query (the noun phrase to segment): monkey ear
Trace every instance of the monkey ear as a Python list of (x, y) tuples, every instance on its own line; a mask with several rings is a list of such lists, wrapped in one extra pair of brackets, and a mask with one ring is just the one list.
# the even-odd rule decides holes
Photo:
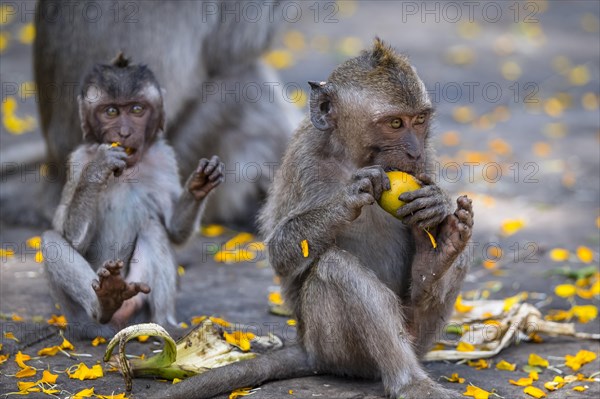
[(310, 118), (314, 127), (322, 131), (326, 131), (335, 128), (335, 123), (334, 112), (328, 85), (324, 82), (320, 82), (308, 81), (311, 88), (309, 110), (310, 108)]

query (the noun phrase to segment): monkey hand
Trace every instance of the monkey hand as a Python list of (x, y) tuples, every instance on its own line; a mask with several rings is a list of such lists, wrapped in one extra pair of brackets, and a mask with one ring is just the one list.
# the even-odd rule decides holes
[(359, 215), (363, 206), (372, 204), (380, 199), (382, 192), (391, 188), (390, 182), (383, 168), (377, 165), (360, 168), (353, 175), (350, 184), (345, 191), (345, 206), (350, 212), (349, 221), (356, 219)]
[(116, 312), (120, 309), (123, 303), (128, 299), (133, 297), (139, 293), (149, 293), (151, 290), (149, 286), (143, 283), (127, 283), (120, 274), (124, 264), (121, 260), (116, 261), (108, 261), (97, 271), (98, 279), (92, 282), (92, 287), (97, 295), (100, 307), (100, 314), (96, 316), (100, 323), (108, 323)]
[(430, 232), (435, 236), (437, 243), (437, 248), (434, 249), (426, 232), (422, 231), (415, 231), (415, 235), (416, 253), (412, 271), (413, 281), (417, 285), (421, 284), (431, 283), (441, 278), (454, 263), (458, 256), (464, 251), (471, 236), (472, 232), (474, 214), (472, 207), (472, 201), (466, 196), (462, 196), (457, 199), (457, 210), (452, 214), (448, 215), (445, 219), (435, 230)]
[(406, 203), (398, 209), (395, 216), (399, 218), (407, 225), (417, 227), (418, 229), (431, 228), (435, 227), (442, 223), (451, 212), (452, 207), (450, 198), (441, 188), (434, 183), (430, 177), (424, 174), (421, 174), (416, 177), (421, 182), (422, 188), (412, 191), (403, 193), (398, 198)]
[(223, 181), (223, 173), (224, 165), (216, 155), (209, 160), (205, 158), (200, 160), (198, 166), (189, 179), (187, 183), (187, 188), (196, 200), (199, 201), (206, 197), (209, 193)]
[(126, 161), (127, 155), (123, 147), (117, 146), (113, 147), (108, 144), (102, 144), (98, 146), (95, 157), (90, 165), (88, 165), (89, 170), (88, 175), (94, 182), (101, 183), (105, 183), (112, 174), (118, 178), (126, 167)]

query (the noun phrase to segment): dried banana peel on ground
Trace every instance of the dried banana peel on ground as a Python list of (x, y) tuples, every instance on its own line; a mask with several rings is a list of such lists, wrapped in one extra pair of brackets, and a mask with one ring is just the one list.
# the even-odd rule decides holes
[[(119, 331), (109, 343), (105, 352), (104, 361), (119, 368), (125, 379), (127, 391), (131, 391), (133, 377), (157, 377), (171, 380), (175, 378), (181, 379), (204, 372), (210, 369), (255, 357), (256, 353), (239, 351), (236, 346), (229, 343), (223, 336), (227, 332), (207, 319), (201, 323), (182, 338), (175, 342), (165, 329), (158, 325), (153, 323), (140, 324), (131, 326)], [(127, 342), (139, 336), (147, 336), (163, 338), (164, 344), (163, 350), (154, 356), (143, 359), (127, 359), (125, 348)], [(266, 337), (253, 337), (252, 343), (264, 349), (274, 349), (282, 346), (281, 340), (273, 335)], [(113, 350), (118, 344), (118, 354), (111, 357)]]
[[(468, 326), (459, 341), (473, 346), (474, 350), (469, 351), (449, 350), (433, 350), (427, 353), (423, 360), (428, 361), (455, 360), (487, 358), (497, 355), (502, 349), (506, 348), (513, 342), (518, 342), (522, 340), (529, 340), (532, 334), (546, 334), (552, 336), (570, 336), (585, 339), (600, 339), (600, 334), (577, 333), (573, 323), (559, 323), (544, 320), (540, 311), (533, 305), (520, 302), (526, 297), (516, 296), (505, 300), (488, 300), (466, 301), (461, 304), (466, 309), (463, 313), (455, 311), (449, 324), (457, 326)], [(457, 342), (440, 341), (441, 344), (455, 346)]]

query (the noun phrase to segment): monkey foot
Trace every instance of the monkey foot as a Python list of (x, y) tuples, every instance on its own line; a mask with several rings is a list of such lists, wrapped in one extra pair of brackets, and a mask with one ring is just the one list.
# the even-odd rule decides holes
[[(125, 281), (121, 275), (121, 271), (124, 265), (123, 261), (117, 260), (115, 261), (107, 261), (98, 271), (98, 280), (92, 281), (92, 286), (98, 298), (100, 311), (98, 318), (100, 323), (108, 323), (114, 315), (122, 313), (121, 319), (127, 313), (129, 318), (135, 309), (133, 311), (129, 309), (132, 303), (134, 306), (136, 302), (126, 301), (141, 292), (146, 294), (150, 292), (150, 287), (143, 283), (129, 283)], [(125, 303), (128, 303), (122, 311), (121, 309)]]
[(447, 217), (438, 228), (435, 236), (438, 245), (436, 249), (432, 248), (431, 242), (426, 233), (421, 231), (417, 232), (416, 237), (417, 249), (419, 262), (416, 268), (413, 265), (413, 272), (417, 271), (421, 275), (429, 273), (439, 277), (449, 268), (457, 257), (465, 248), (472, 234), (473, 218), (472, 201), (466, 196), (462, 196), (457, 199), (457, 208), (455, 212)]

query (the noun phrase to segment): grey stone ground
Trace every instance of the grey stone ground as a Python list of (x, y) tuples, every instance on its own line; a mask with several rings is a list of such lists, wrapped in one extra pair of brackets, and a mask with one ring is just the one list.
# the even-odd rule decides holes
[[(552, 300), (539, 305), (544, 314), (550, 309), (569, 309), (567, 301), (554, 296), (554, 286), (568, 281), (560, 276), (549, 277), (544, 273), (557, 266), (583, 267), (577, 260), (556, 264), (548, 258), (548, 249), (561, 246), (573, 251), (581, 244), (594, 250), (594, 264), (598, 265), (599, 235), (595, 220), (599, 214), (600, 121), (597, 109), (585, 110), (580, 101), (585, 92), (599, 93), (599, 49), (598, 31), (599, 3), (594, 1), (510, 2), (474, 2), (472, 6), (457, 2), (463, 15), (457, 19), (454, 11), (442, 2), (388, 2), (361, 2), (354, 11), (345, 1), (329, 23), (325, 17), (334, 9), (321, 2), (317, 23), (309, 3), (297, 3), (304, 12), (299, 21), (286, 24), (284, 31), (299, 30), (308, 41), (306, 49), (293, 51), (294, 65), (281, 71), (284, 82), (297, 82), (306, 90), (306, 80), (324, 80), (331, 69), (349, 55), (342, 48), (367, 45), (375, 34), (409, 54), (435, 99), (438, 110), (436, 133), (442, 166), (456, 160), (461, 166), (462, 178), (454, 180), (451, 169), (445, 168), (439, 183), (455, 195), (466, 192), (474, 196), (476, 217), (474, 240), (479, 245), (463, 291), (482, 289), (489, 282), (501, 282), (501, 288), (490, 297), (502, 298), (524, 291), (545, 294)], [(268, 314), (267, 293), (274, 285), (271, 270), (262, 262), (222, 265), (201, 254), (205, 243), (223, 243), (232, 233), (216, 238), (195, 237), (178, 255), (187, 272), (179, 284), (178, 317), (183, 322), (197, 315), (218, 315), (234, 322), (263, 326), (275, 322), (287, 336), (293, 337), (293, 330), (285, 325), (286, 319)], [(13, 331), (22, 341), (20, 346), (2, 336), (3, 354), (20, 349), (33, 356), (40, 348), (58, 343), (57, 335), (32, 344), (49, 331), (45, 324), (32, 322), (36, 316), (49, 317), (55, 310), (44, 281), (41, 266), (33, 261), (33, 252), (25, 250), (0, 264), (0, 312), (5, 315), (17, 314), (26, 318), (24, 323), (2, 320), (2, 332)], [(383, 395), (382, 383), (321, 376), (265, 384), (253, 398), (377, 398)], [(521, 371), (477, 370), (462, 364), (430, 363), (425, 366), (434, 378), (457, 372), (473, 384), (507, 398), (526, 398), (522, 388), (508, 384), (508, 380), (527, 376)], [(544, 344), (520, 344), (500, 353), (492, 362), (503, 359), (517, 364), (519, 370), (526, 364), (529, 353), (561, 357), (585, 349), (599, 353), (598, 342), (546, 337)], [(20, 18), (1, 28), (13, 36), (0, 61), (4, 98), (6, 83), (32, 81), (31, 48), (15, 39), (23, 22)], [(478, 117), (491, 112), (500, 105), (508, 106), (510, 118), (487, 130), (457, 122), (452, 115), (457, 106), (470, 106)], [(481, 177), (482, 167), (475, 168), (475, 180), (469, 181), (461, 150), (476, 151), (505, 166), (503, 177), (493, 184)], [(61, 397), (94, 385), (97, 393), (124, 392), (121, 376), (110, 372), (101, 380), (79, 382), (60, 375)], [(585, 65), (590, 74), (587, 85), (574, 86), (552, 66), (556, 56), (566, 56), (573, 65)], [(498, 276), (481, 267), (482, 247), (496, 241), (504, 250), (500, 268), (504, 274)], [(2, 248), (40, 234), (39, 229), (9, 227), (3, 224), (0, 233)], [(12, 357), (0, 367), (0, 394), (16, 390), (16, 366)], [(78, 362), (60, 355), (29, 361), (32, 366), (60, 371)], [(572, 102), (559, 116), (549, 116), (542, 106), (558, 93), (566, 93)], [(41, 141), (40, 131), (15, 136), (1, 128), (2, 149), (21, 143)], [(583, 394), (566, 388), (548, 394), (549, 398), (572, 398), (595, 397), (600, 393), (600, 383), (595, 382)], [(89, 365), (101, 358), (103, 347), (94, 348), (86, 341), (75, 341), (76, 352), (93, 355), (79, 358)], [(527, 226), (513, 236), (503, 238), (499, 233), (503, 219), (524, 218)], [(505, 61), (515, 61), (523, 72), (515, 82), (504, 79), (499, 71)], [(135, 380), (134, 398), (166, 386), (164, 382)], [(541, 109), (523, 103), (527, 82), (534, 82)], [(499, 55), (492, 49), (501, 35), (515, 45), (509, 55)], [(443, 145), (442, 135), (449, 130), (459, 131), (461, 142), (458, 147)], [(461, 66), (446, 60), (451, 52), (474, 56), (473, 62)], [(499, 137), (512, 147), (508, 153), (490, 151), (488, 142)], [(464, 32), (470, 6), (479, 28), (474, 38)], [(31, 98), (19, 105), (19, 115), (35, 115), (35, 101)], [(531, 151), (535, 142), (549, 143), (552, 151), (543, 158)], [(503, 92), (498, 102), (492, 102), (493, 92), (483, 93), (482, 86), (496, 83)], [(597, 320), (576, 326), (581, 331), (600, 332)], [(596, 360), (580, 370), (587, 376), (599, 370), (600, 360)], [(134, 344), (131, 353), (148, 353), (152, 344)], [(557, 122), (566, 127), (565, 135), (547, 133)], [(555, 373), (546, 369), (537, 384), (552, 379)], [(533, 263), (523, 262), (529, 248), (537, 248), (531, 256)], [(581, 20), (592, 21), (592, 33), (583, 29)], [(464, 392), (466, 386), (442, 382), (450, 388)], [(476, 84), (472, 101), (467, 90), (469, 82)], [(578, 304), (599, 304), (598, 298), (587, 301), (577, 298)], [(502, 10), (501, 20), (487, 23), (495, 17), (494, 9)], [(324, 52), (317, 50), (314, 39), (326, 44)], [(538, 21), (522, 22), (531, 11)], [(521, 90), (517, 100), (512, 96), (517, 87)], [(514, 15), (515, 3), (521, 13)], [(285, 47), (280, 38), (276, 47)], [(456, 84), (464, 90), (456, 94)]]

